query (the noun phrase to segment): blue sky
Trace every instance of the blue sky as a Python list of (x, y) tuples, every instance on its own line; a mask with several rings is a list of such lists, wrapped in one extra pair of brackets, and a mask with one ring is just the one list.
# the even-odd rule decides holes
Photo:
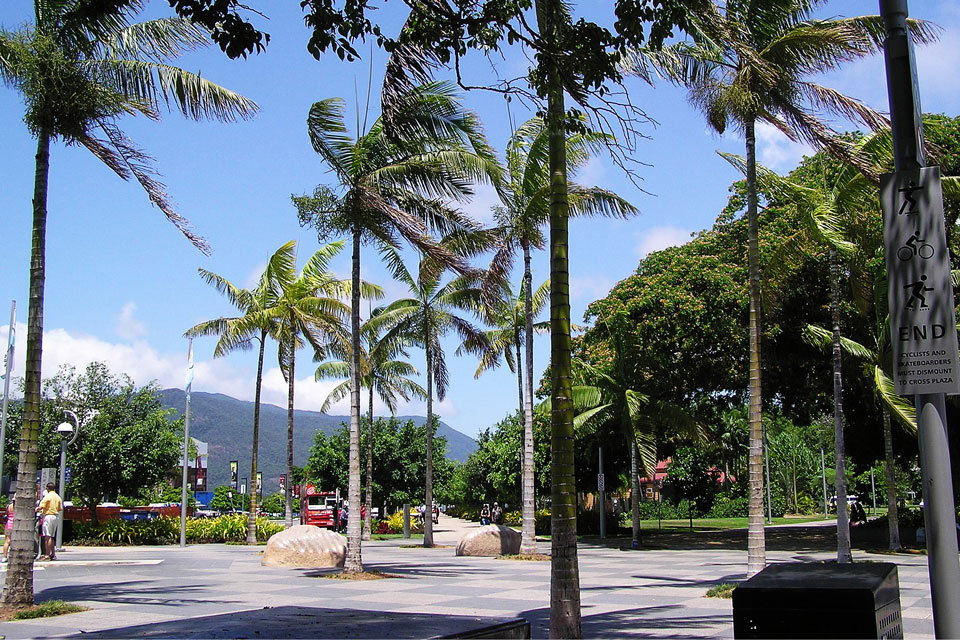
[[(183, 385), (187, 346), (183, 331), (197, 322), (234, 312), (227, 302), (196, 275), (200, 266), (245, 286), (252, 285), (272, 251), (293, 238), (299, 242), (300, 266), (318, 246), (314, 233), (299, 227), (289, 195), (306, 193), (332, 179), (308, 144), (305, 125), (307, 110), (317, 100), (339, 95), (347, 101), (349, 115), (364, 101), (370, 68), (376, 93), (384, 60), (382, 53), (361, 45), (364, 60), (350, 64), (328, 55), (318, 62), (305, 52), (306, 33), (296, 3), (270, 3), (270, 21), (261, 24), (273, 37), (266, 53), (231, 62), (215, 47), (180, 58), (177, 64), (258, 101), (263, 113), (243, 123), (190, 122), (168, 113), (160, 123), (131, 117), (120, 121), (121, 128), (153, 158), (179, 212), (213, 245), (213, 256), (203, 257), (149, 202), (138, 185), (123, 182), (84, 149), (55, 144), (51, 154), (43, 372), (49, 377), (65, 362), (80, 367), (99, 359), (143, 384), (155, 379), (163, 386)], [(579, 321), (586, 306), (632, 272), (646, 253), (686, 241), (692, 232), (709, 226), (726, 201), (728, 186), (740, 176), (715, 151), (743, 152), (737, 137), (711, 134), (679, 90), (663, 83), (653, 88), (638, 81), (628, 84), (630, 99), (658, 123), (640, 127), (648, 138), (637, 142), (641, 191), (606, 158), (594, 158), (577, 176), (578, 182), (612, 189), (636, 205), (642, 214), (630, 221), (574, 220), (571, 224), (571, 277), (573, 316)], [(22, 123), (23, 105), (16, 91), (0, 87), (0, 121), (2, 128), (0, 207), (0, 338), (6, 334), (10, 299), (18, 300), (18, 325), (26, 322), (35, 142)], [(473, 437), (517, 407), (515, 376), (503, 367), (474, 380), (475, 358), (454, 358), (455, 342), (447, 345), (451, 379), (447, 399), (436, 406), (446, 423)], [(912, 2), (913, 16), (933, 20), (946, 29), (939, 44), (917, 51), (923, 110), (960, 115), (960, 5), (947, 0)], [(213, 360), (214, 338), (197, 340), (194, 389), (253, 399), (256, 358), (251, 352)], [(886, 111), (886, 88), (880, 56), (852, 64), (820, 81)], [(493, 147), (502, 150), (509, 134), (505, 101), (489, 93), (471, 92), (463, 100), (480, 114)], [(762, 125), (758, 130), (759, 160), (779, 172), (790, 170), (807, 150)], [(318, 410), (333, 382), (314, 383), (309, 353), (303, 351), (297, 366), (296, 407)], [(286, 388), (276, 364), (276, 346), (268, 346), (264, 401), (285, 407)], [(5, 0), (0, 7), (0, 25), (9, 31), (32, 19), (32, 1)], [(364, 251), (364, 277), (384, 286), (390, 300), (405, 294), (401, 285), (389, 281), (372, 252)], [(495, 195), (482, 186), (465, 210), (481, 221), (490, 222)], [(521, 76), (530, 62), (514, 52), (494, 63), (501, 76)], [(534, 363), (538, 374), (548, 362), (549, 341), (538, 338)], [(20, 325), (14, 376), (23, 374), (26, 330)], [(546, 255), (534, 260), (536, 285), (548, 276)], [(349, 256), (345, 251), (333, 266), (345, 278), (349, 272)], [(489, 63), (479, 59), (467, 68), (489, 79)], [(837, 15), (853, 3), (829, 2), (824, 15)], [(423, 402), (402, 406), (400, 413), (423, 413)], [(148, 15), (166, 15), (166, 2), (154, 2)], [(528, 117), (513, 101), (514, 116), (519, 122)], [(422, 352), (412, 352), (412, 362), (422, 370)], [(347, 414), (347, 404), (340, 404), (331, 413)], [(863, 8), (876, 11), (875, 3), (856, 3)]]

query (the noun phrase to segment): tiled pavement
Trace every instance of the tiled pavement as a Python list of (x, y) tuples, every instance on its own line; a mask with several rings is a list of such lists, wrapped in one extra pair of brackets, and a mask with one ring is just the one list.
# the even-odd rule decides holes
[[(0, 634), (10, 639), (82, 634), (86, 637), (425, 637), (462, 631), (478, 618), (526, 618), (535, 637), (548, 637), (550, 563), (455, 557), (453, 548), (428, 549), (400, 547), (400, 540), (364, 543), (364, 566), (399, 576), (395, 579), (360, 581), (319, 579), (320, 571), (261, 567), (260, 548), (214, 545), (137, 548), (73, 548), (63, 553), (57, 562), (37, 565), (34, 584), (38, 600), (61, 599), (89, 606), (91, 611), (54, 618), (0, 624)], [(732, 638), (732, 610), (730, 601), (704, 598), (705, 591), (714, 584), (745, 579), (746, 552), (729, 550), (631, 551), (582, 545), (579, 552), (584, 637), (703, 638)], [(905, 631), (907, 638), (934, 637), (925, 556), (897, 556)], [(828, 560), (826, 553), (768, 552), (768, 562)], [(890, 561), (890, 557), (856, 553), (856, 560)]]

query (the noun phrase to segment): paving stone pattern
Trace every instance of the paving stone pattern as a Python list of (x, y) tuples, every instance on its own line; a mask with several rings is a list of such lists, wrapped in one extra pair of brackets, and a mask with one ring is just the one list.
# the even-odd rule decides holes
[[(364, 542), (364, 567), (400, 576), (385, 580), (351, 581), (321, 578), (327, 570), (261, 567), (261, 547), (198, 545), (186, 547), (67, 548), (54, 563), (38, 564), (34, 575), (37, 600), (62, 599), (92, 608), (87, 612), (40, 620), (0, 623), (0, 634), (8, 639), (68, 636), (99, 637), (368, 637), (421, 638), (451, 634), (478, 623), (521, 617), (530, 622), (533, 638), (548, 638), (550, 562), (504, 560), (484, 557), (455, 557), (453, 547), (438, 549), (402, 548), (403, 540)], [(584, 637), (691, 638), (732, 638), (732, 602), (703, 596), (711, 585), (745, 579), (746, 553), (738, 550), (623, 550), (582, 544), (579, 553)], [(933, 638), (926, 556), (854, 554), (857, 560), (894, 561), (898, 566), (906, 638)], [(768, 562), (829, 560), (829, 553), (768, 551)], [(549, 543), (540, 543), (541, 552), (549, 552)]]

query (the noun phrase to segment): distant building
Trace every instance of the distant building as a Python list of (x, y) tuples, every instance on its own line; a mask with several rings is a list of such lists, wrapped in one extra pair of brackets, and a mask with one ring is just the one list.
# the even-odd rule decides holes
[[(191, 457), (188, 467), (188, 484), (194, 492), (203, 492), (207, 490), (208, 467), (208, 443), (191, 437), (192, 444), (195, 451), (195, 455)], [(178, 469), (172, 473), (171, 484), (174, 487), (180, 487), (182, 483), (182, 467), (183, 463), (181, 458)]]

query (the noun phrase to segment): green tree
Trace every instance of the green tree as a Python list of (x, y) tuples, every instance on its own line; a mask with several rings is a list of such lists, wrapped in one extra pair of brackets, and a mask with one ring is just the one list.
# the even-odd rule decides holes
[(208, 506), (212, 509), (218, 510), (222, 512), (232, 512), (244, 509), (245, 503), (245, 496), (234, 490), (230, 486), (222, 485), (215, 488), (214, 495)]
[(674, 491), (677, 503), (682, 499), (687, 501), (687, 509), (691, 530), (694, 510), (701, 514), (708, 511), (718, 487), (718, 473), (711, 466), (710, 461), (705, 450), (701, 448), (685, 446), (678, 448), (667, 467), (667, 481)]
[[(403, 123), (402, 129), (389, 129), (382, 116), (353, 139), (348, 135), (344, 117), (344, 102), (336, 97), (313, 103), (306, 123), (313, 148), (336, 175), (339, 184), (334, 188), (319, 186), (312, 196), (293, 197), (301, 223), (315, 226), (321, 239), (347, 233), (353, 241), (352, 261), (351, 338), (351, 459), (357, 468), (347, 491), (353, 504), (360, 503), (359, 447), (361, 348), (359, 285), (362, 242), (373, 244), (388, 260), (403, 239), (439, 263), (466, 270), (462, 260), (430, 239), (429, 232), (445, 233), (475, 229), (474, 223), (448, 203), (461, 201), (471, 194), (470, 183), (497, 173), (497, 164), (480, 130), (479, 121), (472, 112), (464, 110), (448, 84), (432, 83), (406, 91), (397, 101), (393, 118)], [(355, 508), (348, 515), (346, 572), (362, 572), (360, 513)]]
[[(426, 432), (426, 425), (416, 425), (412, 420), (400, 421), (392, 417), (388, 419), (378, 418), (372, 432), (374, 440), (373, 491), (380, 499), (381, 514), (385, 514), (405, 503), (420, 504), (424, 498), (424, 487)], [(318, 431), (308, 457), (307, 470), (310, 481), (326, 490), (333, 490), (342, 487), (349, 481), (349, 427), (345, 425), (329, 437)], [(434, 441), (436, 489), (439, 495), (446, 496), (454, 465), (446, 459), (446, 438), (438, 437)], [(365, 445), (371, 429), (361, 431), (361, 445)]]
[[(371, 432), (367, 434), (366, 487), (364, 493), (365, 512), (363, 522), (362, 540), (369, 540), (371, 535), (373, 496), (373, 450), (374, 436), (372, 432), (376, 425), (374, 418), (374, 393), (386, 404), (391, 415), (395, 415), (398, 399), (408, 401), (413, 397), (424, 399), (426, 394), (422, 387), (409, 377), (420, 374), (409, 362), (397, 358), (401, 356), (407, 358), (403, 343), (389, 343), (382, 340), (365, 325), (361, 327), (365, 350), (361, 353), (361, 388), (368, 389), (368, 411), (367, 416), (368, 428)], [(345, 359), (323, 362), (318, 367), (315, 374), (316, 380), (348, 378), (329, 392), (320, 411), (326, 412), (331, 405), (350, 394), (350, 363)], [(381, 312), (381, 307), (371, 312), (371, 317)]]
[[(54, 140), (83, 145), (124, 180), (134, 179), (144, 188), (150, 200), (202, 251), (208, 250), (205, 241), (190, 230), (186, 222), (172, 207), (162, 185), (156, 180), (148, 158), (115, 124), (122, 115), (139, 113), (156, 119), (162, 108), (172, 106), (192, 119), (211, 117), (225, 122), (253, 115), (258, 109), (254, 103), (197, 75), (165, 63), (169, 59), (208, 43), (204, 31), (183, 19), (163, 19), (140, 24), (130, 24), (143, 2), (112, 2), (95, 10), (79, 0), (35, 0), (35, 24), (15, 32), (0, 30), (0, 80), (23, 95), (26, 105), (25, 123), (37, 140), (32, 236), (24, 401), (24, 420), (18, 466), (18, 506), (14, 522), (15, 531), (3, 599), (8, 606), (25, 606), (33, 603), (31, 529), (33, 522), (32, 504), (36, 469), (36, 444), (40, 427), (41, 368), (47, 203), (50, 145)], [(106, 138), (97, 138), (98, 129)]]
[(144, 489), (154, 487), (181, 463), (182, 420), (171, 422), (161, 400), (157, 386), (153, 384), (138, 388), (128, 376), (112, 374), (103, 363), (91, 363), (81, 375), (71, 367), (63, 367), (48, 384), (49, 401), (61, 410), (69, 409), (85, 417), (77, 438), (67, 455), (72, 472), (68, 489), (90, 512), (91, 519), (96, 522), (96, 506), (105, 500), (115, 500), (120, 495), (135, 495)]
[[(337, 279), (329, 269), (329, 263), (343, 248), (344, 242), (338, 241), (323, 246), (311, 256), (298, 275), (295, 269), (295, 260), (286, 264), (284, 269), (276, 271), (277, 300), (269, 314), (277, 325), (278, 359), (281, 371), (288, 386), (287, 477), (291, 479), (285, 486), (285, 521), (288, 528), (293, 525), (292, 515), (293, 453), (295, 362), (296, 352), (303, 347), (305, 337), (322, 358), (331, 343), (340, 343), (340, 350), (344, 350), (347, 339), (344, 327), (350, 310), (340, 299), (355, 289), (349, 282)], [(379, 295), (379, 290), (362, 282), (366, 295)]]
[[(536, 554), (534, 524), (533, 467), (533, 318), (546, 301), (547, 290), (542, 287), (534, 293), (531, 266), (532, 249), (543, 250), (547, 241), (542, 231), (549, 220), (550, 186), (547, 151), (549, 144), (549, 133), (542, 118), (534, 118), (520, 126), (508, 142), (505, 156), (507, 176), (499, 190), (501, 205), (495, 209), (497, 246), (489, 268), (489, 282), (498, 284), (509, 302), (512, 297), (507, 288), (508, 277), (517, 252), (523, 257), (523, 279), (520, 287), (522, 308), (498, 305), (487, 292), (488, 315), (499, 325), (507, 322), (506, 331), (513, 331), (517, 355), (517, 374), (521, 373), (520, 341), (522, 337), (526, 359), (524, 373), (526, 397), (525, 418), (523, 522), (520, 553)], [(623, 218), (637, 213), (636, 209), (620, 196), (596, 186), (584, 187), (572, 182), (568, 186), (570, 215), (603, 215)], [(591, 149), (596, 150), (606, 143), (614, 143), (613, 137), (585, 129), (566, 136), (567, 169), (571, 176), (589, 160)], [(524, 405), (524, 386), (521, 382), (520, 405)], [(510, 320), (523, 322), (522, 326), (509, 327)], [(502, 341), (507, 334), (493, 336)]]
[[(442, 284), (443, 268), (427, 256), (420, 263), (417, 277), (413, 276), (399, 259), (392, 263), (394, 278), (407, 286), (413, 297), (397, 300), (386, 306), (381, 314), (370, 322), (374, 330), (384, 329), (383, 339), (388, 341), (403, 340), (424, 349), (426, 364), (426, 422), (427, 428), (426, 445), (425, 502), (428, 514), (433, 509), (433, 436), (434, 428), (433, 401), (434, 389), (439, 400), (444, 400), (449, 382), (445, 356), (440, 339), (452, 330), (458, 334), (465, 350), (480, 355), (486, 350), (485, 338), (480, 330), (458, 312), (476, 316), (481, 316), (481, 290), (475, 277), (458, 276)], [(432, 519), (426, 518), (424, 524), (424, 547), (433, 547)]]
[[(653, 56), (670, 78), (688, 88), (691, 102), (702, 110), (710, 126), (722, 134), (731, 124), (745, 137), (746, 159), (750, 320), (749, 325), (750, 381), (750, 510), (748, 544), (748, 577), (765, 567), (761, 450), (762, 431), (760, 277), (755, 129), (757, 122), (766, 122), (793, 139), (802, 139), (851, 158), (850, 150), (816, 116), (813, 109), (835, 113), (878, 127), (886, 124), (883, 118), (866, 106), (834, 90), (812, 83), (807, 78), (876, 51), (884, 29), (878, 15), (845, 19), (813, 20), (810, 15), (823, 2), (815, 0), (782, 0), (760, 3), (739, 0), (719, 6), (711, 4), (691, 18), (693, 40), (672, 46), (661, 56)], [(642, 69), (647, 61), (636, 59)]]
[[(184, 335), (191, 336), (218, 335), (219, 339), (214, 352), (214, 357), (221, 357), (236, 349), (247, 350), (255, 339), (258, 345), (258, 359), (255, 391), (250, 478), (257, 478), (259, 443), (260, 405), (262, 386), (262, 377), (266, 340), (269, 334), (276, 332), (276, 320), (269, 312), (276, 305), (280, 294), (274, 274), (295, 269), (295, 242), (291, 241), (279, 248), (270, 258), (254, 289), (239, 288), (221, 276), (204, 269), (198, 269), (202, 278), (224, 295), (244, 315), (227, 318), (223, 317), (201, 323), (188, 330)], [(256, 545), (257, 491), (251, 491), (249, 497), (249, 513), (247, 535), (247, 545)]]

